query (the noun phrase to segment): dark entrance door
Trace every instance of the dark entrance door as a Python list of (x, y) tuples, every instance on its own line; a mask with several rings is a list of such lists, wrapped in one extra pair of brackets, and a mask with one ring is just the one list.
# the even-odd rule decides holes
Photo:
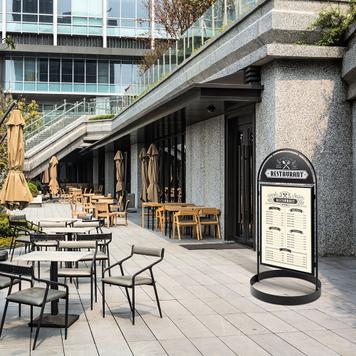
[(255, 154), (254, 143), (253, 112), (237, 116), (227, 119), (227, 148), (226, 173), (227, 179), (226, 190), (226, 235), (227, 239), (248, 245), (254, 246), (255, 237), (254, 234), (254, 212), (255, 208), (254, 199)]

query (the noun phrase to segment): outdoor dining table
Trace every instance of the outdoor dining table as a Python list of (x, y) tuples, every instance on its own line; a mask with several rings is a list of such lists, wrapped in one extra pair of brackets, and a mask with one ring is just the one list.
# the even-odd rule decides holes
[(164, 203), (152, 202), (143, 202), (141, 208), (141, 226), (144, 227), (144, 223), (145, 209), (147, 208), (149, 212), (148, 211), (147, 228), (149, 229), (150, 224), (149, 220), (149, 216), (152, 215), (152, 230), (154, 230), (154, 225), (155, 213), (156, 209), (164, 205), (162, 204)]
[[(16, 260), (20, 261), (35, 262), (50, 262), (50, 280), (58, 283), (58, 262), (77, 262), (84, 258), (84, 257), (88, 255), (88, 251), (36, 251), (16, 257)], [(51, 302), (51, 313), (44, 314), (42, 324), (41, 326), (46, 327), (54, 327), (65, 328), (65, 314), (58, 314), (58, 300)], [(79, 315), (70, 314), (72, 315), (68, 315), (68, 326), (72, 325), (79, 317)], [(58, 289), (57, 286), (52, 285), (50, 289)], [(37, 325), (37, 319), (33, 321), (33, 326)]]
[(78, 233), (83, 234), (87, 234), (91, 231), (97, 229), (94, 227), (54, 227), (52, 228), (45, 228), (44, 227), (43, 232), (47, 234), (63, 234), (67, 235), (68, 239), (68, 240), (72, 240), (73, 235)]

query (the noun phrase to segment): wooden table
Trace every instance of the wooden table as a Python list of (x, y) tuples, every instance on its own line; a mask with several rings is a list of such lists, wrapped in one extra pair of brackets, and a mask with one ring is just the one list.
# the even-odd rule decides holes
[(153, 202), (144, 202), (142, 203), (141, 218), (141, 226), (144, 227), (144, 223), (145, 209), (146, 207), (149, 211), (148, 216), (148, 226), (147, 226), (149, 229), (149, 215), (152, 209), (152, 230), (154, 230), (154, 220), (155, 210), (160, 207), (163, 206), (163, 203)]
[[(58, 283), (58, 262), (77, 262), (79, 261), (88, 255), (88, 251), (36, 251), (23, 255), (19, 256), (15, 259), (19, 261), (36, 262), (50, 262), (50, 280)], [(43, 314), (43, 321), (41, 326), (48, 327), (54, 327), (65, 328), (65, 314), (58, 314), (58, 300), (51, 302), (51, 314)], [(72, 325), (79, 317), (79, 315), (70, 314), (72, 315), (68, 315), (68, 326)], [(57, 286), (52, 285), (50, 289), (58, 289)], [(34, 327), (37, 323), (38, 318), (33, 321)]]

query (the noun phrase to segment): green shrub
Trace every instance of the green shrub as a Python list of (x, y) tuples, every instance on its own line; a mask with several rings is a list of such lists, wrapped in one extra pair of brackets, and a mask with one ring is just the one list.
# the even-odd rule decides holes
[(38, 190), (37, 186), (34, 182), (30, 181), (29, 180), (28, 185), (29, 189), (33, 197), (36, 197), (38, 194)]
[(309, 29), (320, 31), (321, 36), (319, 40), (314, 44), (322, 46), (337, 46), (344, 45), (344, 39), (345, 35), (351, 26), (356, 20), (356, 0), (350, 0), (350, 7), (347, 12), (343, 13), (337, 8), (331, 6), (328, 8), (321, 11), (318, 17), (312, 24)]
[(102, 120), (111, 119), (116, 115), (112, 114), (101, 114), (103, 115), (98, 115), (92, 116), (88, 119), (91, 121)]
[(8, 219), (8, 215), (5, 213), (0, 213), (0, 237), (6, 237), (11, 235), (11, 228), (10, 230)]

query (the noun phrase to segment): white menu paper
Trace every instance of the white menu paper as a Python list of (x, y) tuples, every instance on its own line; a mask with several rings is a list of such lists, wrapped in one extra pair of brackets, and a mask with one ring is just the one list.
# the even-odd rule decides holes
[(277, 267), (285, 268), (308, 273), (312, 273), (312, 189), (307, 187), (288, 187), (261, 185), (261, 192), (261, 263)]

